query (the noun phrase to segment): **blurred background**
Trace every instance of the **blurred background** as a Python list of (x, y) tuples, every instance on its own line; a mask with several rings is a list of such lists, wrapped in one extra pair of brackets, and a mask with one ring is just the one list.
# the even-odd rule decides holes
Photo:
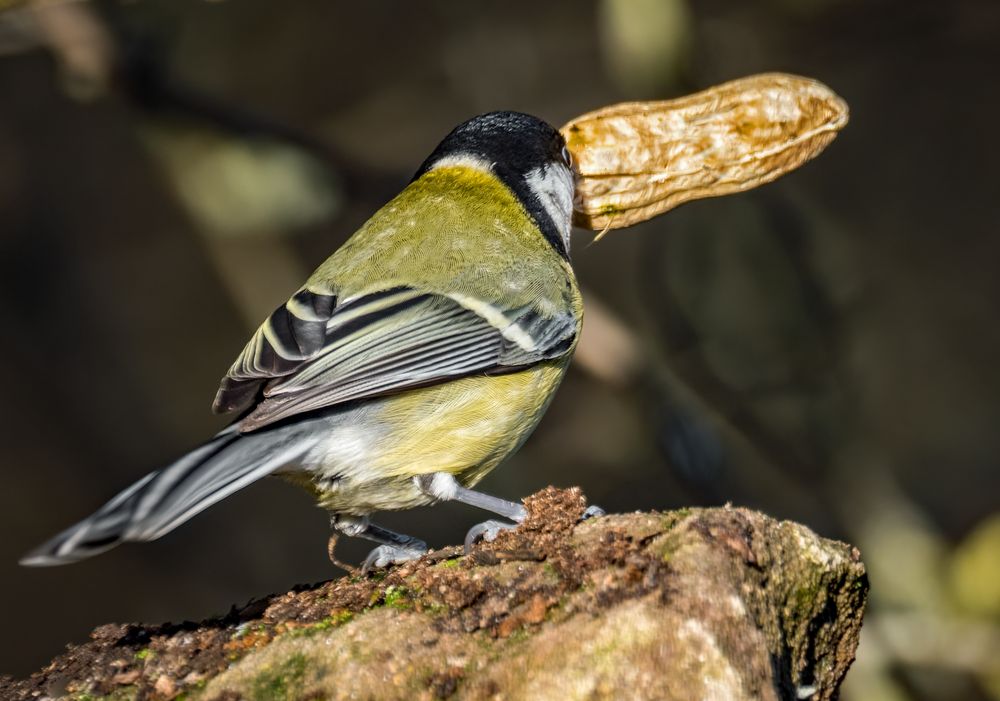
[[(521, 452), (481, 486), (512, 499), (550, 484), (582, 486), (592, 502), (617, 511), (726, 503), (753, 506), (858, 545), (870, 570), (872, 599), (859, 656), (842, 696), (851, 701), (1000, 699), (1000, 318), (1000, 239), (997, 235), (1000, 6), (995, 0), (653, 0), (355, 3), (174, 0), (19, 2), (0, 1), (0, 317), (4, 324), (0, 568), (6, 635), (0, 646), (0, 671), (22, 677), (103, 622), (200, 619), (255, 597), (339, 575), (326, 560), (327, 516), (291, 486), (265, 479), (156, 543), (121, 548), (71, 567), (43, 570), (17, 568), (19, 555), (93, 510), (136, 478), (167, 463), (225, 424), (208, 410), (219, 380), (255, 326), (378, 207), (394, 195), (447, 130), (473, 114), (500, 108), (531, 112), (555, 124), (617, 100), (673, 97), (754, 72), (781, 70), (819, 78), (849, 101), (852, 122), (818, 160), (758, 191), (695, 203), (591, 245), (592, 231), (575, 233), (573, 260), (588, 302), (586, 332), (573, 368), (542, 425)], [(383, 524), (440, 545), (457, 542), (482, 513), (446, 505), (383, 517)], [(341, 556), (359, 560), (367, 548), (344, 543)]]

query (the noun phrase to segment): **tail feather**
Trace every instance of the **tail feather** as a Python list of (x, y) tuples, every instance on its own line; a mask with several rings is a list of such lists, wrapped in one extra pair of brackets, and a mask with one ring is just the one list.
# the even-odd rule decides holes
[(70, 563), (98, 554), (126, 541), (147, 541), (159, 538), (205, 509), (242, 488), (293, 462), (308, 450), (309, 444), (290, 436), (283, 440), (273, 434), (241, 435), (232, 429), (228, 429), (161, 471), (151, 473), (116, 496), (91, 516), (62, 532), (21, 559), (20, 564), (27, 566), (50, 566)]

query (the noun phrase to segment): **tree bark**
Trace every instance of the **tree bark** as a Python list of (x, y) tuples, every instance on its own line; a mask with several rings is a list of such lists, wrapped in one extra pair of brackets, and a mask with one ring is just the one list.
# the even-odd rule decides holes
[(443, 550), (373, 577), (347, 577), (255, 601), (223, 617), (196, 624), (150, 626), (109, 624), (94, 631), (91, 641), (72, 648), (27, 680), (0, 680), (0, 697), (16, 699), (67, 696), (122, 699), (369, 699), (677, 699), (834, 699), (855, 653), (868, 590), (864, 567), (855, 548), (818, 537), (805, 527), (738, 507), (611, 515), (578, 523), (585, 502), (580, 491), (547, 489), (526, 500), (530, 515), (522, 526), (463, 556), (458, 549)]

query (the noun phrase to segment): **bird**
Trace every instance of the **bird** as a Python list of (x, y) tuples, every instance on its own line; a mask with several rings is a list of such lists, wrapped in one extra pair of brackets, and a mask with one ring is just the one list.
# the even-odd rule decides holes
[(384, 528), (371, 521), (371, 514), (449, 501), (465, 503), (500, 516), (473, 527), (465, 543), (491, 537), (526, 518), (523, 505), (474, 490), (479, 481), (516, 451), (539, 423), (566, 372), (582, 329), (583, 303), (569, 255), (576, 178), (572, 156), (560, 132), (540, 118), (504, 110), (479, 115), (455, 127), (422, 163), (407, 186), (368, 220), (261, 324), (221, 381), (212, 409), (236, 417), (223, 431), (163, 469), (146, 475), (91, 515), (27, 554), (20, 563), (27, 566), (59, 565), (85, 559), (125, 542), (157, 540), (205, 509), (265, 476), (276, 475), (308, 489), (330, 516), (333, 543), (339, 534), (367, 539), (377, 544), (362, 564), (365, 571), (415, 559), (428, 551), (425, 541)]

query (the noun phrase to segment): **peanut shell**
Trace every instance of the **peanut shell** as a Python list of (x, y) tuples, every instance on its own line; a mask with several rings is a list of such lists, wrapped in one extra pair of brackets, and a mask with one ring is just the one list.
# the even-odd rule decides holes
[(574, 224), (593, 230), (619, 229), (651, 218), (688, 201), (748, 190), (778, 178), (819, 154), (848, 121), (848, 107), (840, 97), (818, 81), (788, 74), (768, 73), (735, 80), (680, 99), (652, 102), (627, 102), (594, 111), (568, 122), (561, 130), (573, 159), (578, 178), (574, 211)]

